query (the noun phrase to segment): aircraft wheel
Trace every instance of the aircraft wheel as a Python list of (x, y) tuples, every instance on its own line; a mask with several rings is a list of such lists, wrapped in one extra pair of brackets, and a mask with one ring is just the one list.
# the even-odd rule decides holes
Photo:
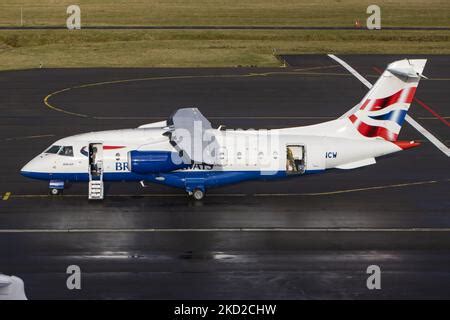
[(205, 194), (203, 190), (199, 189), (195, 189), (192, 195), (195, 200), (201, 200), (203, 199)]
[(60, 189), (53, 188), (50, 190), (50, 194), (54, 196), (60, 195), (62, 194), (62, 190)]

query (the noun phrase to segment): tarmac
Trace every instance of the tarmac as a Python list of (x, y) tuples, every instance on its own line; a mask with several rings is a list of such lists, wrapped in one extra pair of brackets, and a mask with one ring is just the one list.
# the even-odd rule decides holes
[[(60, 197), (49, 196), (46, 182), (30, 180), (20, 175), (20, 167), (57, 139), (83, 132), (136, 127), (140, 125), (166, 119), (178, 108), (196, 106), (215, 126), (223, 124), (230, 128), (277, 128), (318, 123), (338, 117), (359, 102), (367, 91), (366, 87), (333, 60), (324, 55), (281, 56), (286, 68), (225, 68), (169, 69), (159, 68), (113, 69), (40, 69), (0, 72), (0, 134), (2, 161), (0, 171), (0, 272), (24, 279), (27, 297), (33, 299), (413, 299), (450, 299), (450, 159), (407, 123), (403, 126), (399, 140), (420, 140), (420, 147), (377, 159), (377, 164), (353, 170), (332, 170), (323, 174), (269, 182), (250, 182), (209, 190), (204, 201), (195, 202), (188, 198), (184, 191), (158, 185), (142, 188), (136, 183), (108, 183), (104, 202), (87, 201), (87, 184), (74, 184)], [(415, 101), (408, 112), (411, 116), (446, 145), (450, 143), (449, 108), (450, 56), (430, 56), (424, 74), (429, 78), (421, 81), (416, 96), (421, 103)], [(404, 56), (380, 55), (352, 55), (340, 57), (373, 83), (388, 63)], [(82, 270), (82, 290), (68, 290), (66, 268), (77, 264)], [(366, 268), (377, 264), (381, 270), (381, 290), (368, 290)]]

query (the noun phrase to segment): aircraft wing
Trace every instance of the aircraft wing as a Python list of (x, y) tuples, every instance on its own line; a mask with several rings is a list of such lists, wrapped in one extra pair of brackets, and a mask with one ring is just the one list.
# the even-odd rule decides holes
[(167, 126), (167, 121), (163, 120), (165, 121), (162, 121), (146, 124), (140, 126), (137, 128), (163, 128)]
[(215, 137), (216, 130), (212, 128), (211, 124), (201, 113), (197, 108), (183, 108), (177, 110), (169, 119), (167, 122), (169, 129), (165, 134), (169, 137), (171, 143), (178, 151), (182, 152), (183, 158), (189, 161), (193, 161), (197, 163), (214, 164), (216, 151), (218, 148), (218, 144)]

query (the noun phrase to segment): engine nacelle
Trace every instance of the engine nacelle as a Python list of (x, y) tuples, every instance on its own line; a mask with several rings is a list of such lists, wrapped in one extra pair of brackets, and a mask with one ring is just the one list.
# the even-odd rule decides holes
[(160, 173), (173, 171), (178, 169), (182, 169), (188, 167), (188, 164), (184, 163), (182, 158), (176, 152), (164, 151), (138, 151), (134, 150), (129, 152), (128, 156), (129, 166), (130, 171), (139, 174)]

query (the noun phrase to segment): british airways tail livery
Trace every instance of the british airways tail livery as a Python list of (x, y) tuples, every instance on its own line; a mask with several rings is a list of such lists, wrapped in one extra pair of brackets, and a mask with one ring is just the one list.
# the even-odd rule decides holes
[(197, 200), (202, 199), (207, 189), (228, 184), (257, 179), (266, 180), (300, 176), (306, 174), (319, 173), (329, 169), (351, 169), (374, 164), (377, 157), (418, 146), (415, 141), (399, 141), (398, 136), (423, 72), (426, 60), (409, 60), (405, 59), (390, 64), (361, 102), (338, 119), (315, 125), (269, 130), (225, 130), (221, 127), (212, 129), (210, 122), (195, 108), (178, 109), (167, 121), (153, 123), (130, 129), (84, 133), (59, 140), (23, 167), (20, 173), (26, 177), (49, 181), (50, 192), (55, 195), (61, 193), (66, 182), (89, 182), (89, 199), (103, 199), (103, 181), (138, 181), (144, 186), (150, 183), (159, 183), (183, 189)]

